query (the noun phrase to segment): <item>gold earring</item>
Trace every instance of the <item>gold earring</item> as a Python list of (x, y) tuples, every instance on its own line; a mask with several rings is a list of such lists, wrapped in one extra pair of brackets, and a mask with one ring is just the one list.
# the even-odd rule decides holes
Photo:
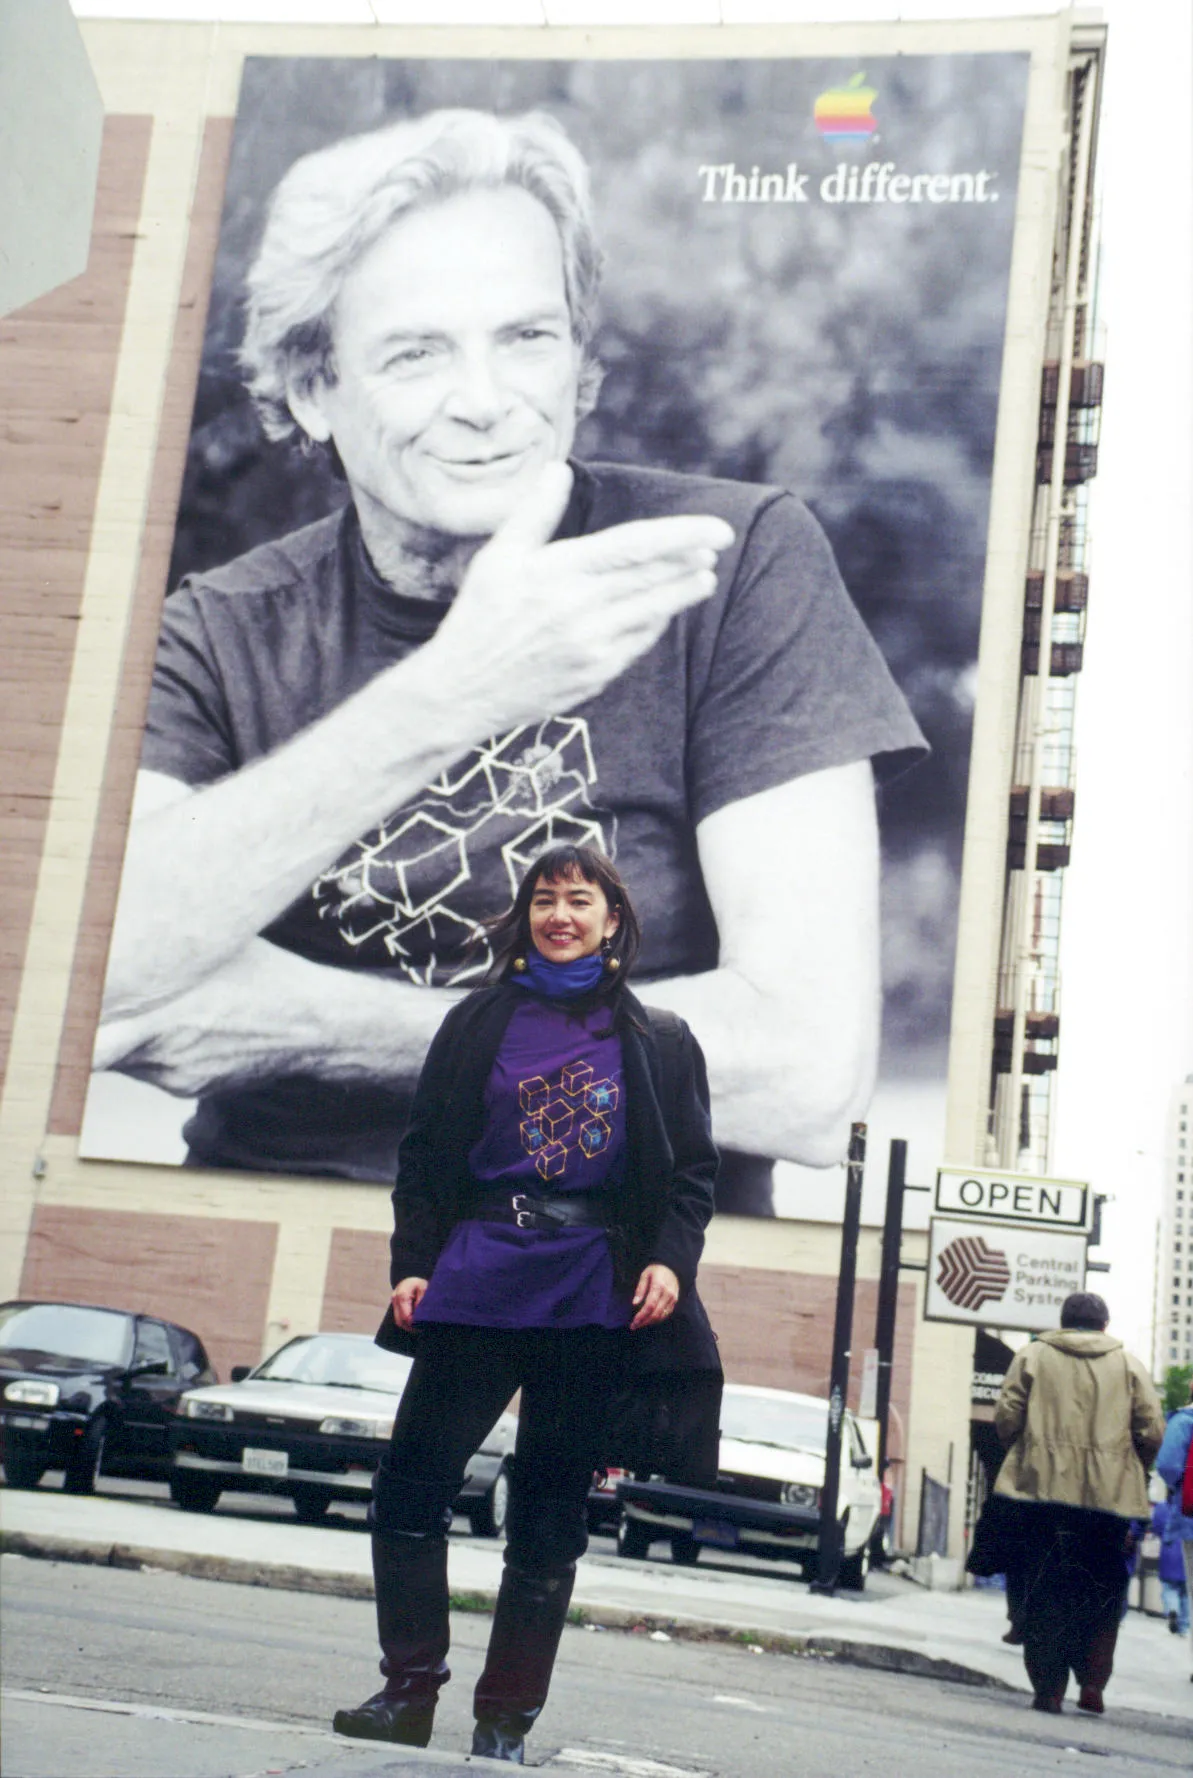
[(515, 973), (524, 973), (527, 967), (527, 963), (525, 957), (521, 956), (517, 956), (513, 959), (512, 968)]

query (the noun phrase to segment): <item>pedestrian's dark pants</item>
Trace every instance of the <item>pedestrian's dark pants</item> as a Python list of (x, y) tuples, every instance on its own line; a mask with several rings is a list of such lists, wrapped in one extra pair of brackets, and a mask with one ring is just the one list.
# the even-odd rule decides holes
[(418, 1350), (395, 1423), (391, 1445), (376, 1474), (371, 1512), (378, 1628), (386, 1695), (432, 1709), (440, 1686), (450, 1677), (446, 1661), (449, 1643), (446, 1531), (468, 1462), (517, 1390), (521, 1390), (518, 1433), (511, 1473), (504, 1567), (484, 1670), (476, 1688), (474, 1706), (477, 1721), (500, 1723), (514, 1734), (524, 1734), (543, 1707), (571, 1595), (576, 1562), (587, 1546), (587, 1498), (594, 1470), (603, 1459), (609, 1403), (620, 1377), (625, 1331), (599, 1328), (502, 1330), (428, 1323), (419, 1329)]
[(1128, 1523), (1112, 1514), (1040, 1502), (1024, 1513), (1025, 1537), (1022, 1572), (1022, 1614), (1025, 1666), (1037, 1699), (1061, 1702), (1071, 1670), (1080, 1687), (1100, 1693), (1110, 1679), (1127, 1576), (1124, 1548)]

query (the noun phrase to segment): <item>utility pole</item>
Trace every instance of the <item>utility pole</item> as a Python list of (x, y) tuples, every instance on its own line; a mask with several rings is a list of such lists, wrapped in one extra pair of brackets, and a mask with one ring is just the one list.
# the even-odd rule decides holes
[(829, 1410), (824, 1485), (821, 1498), (817, 1574), (809, 1591), (832, 1596), (835, 1591), (842, 1558), (842, 1536), (837, 1507), (840, 1481), (842, 1429), (849, 1379), (857, 1252), (866, 1143), (866, 1123), (858, 1122), (851, 1126), (846, 1183), (845, 1206), (830, 1378)]
[(876, 1469), (881, 1480), (887, 1466), (890, 1402), (906, 1178), (907, 1141), (894, 1138), (890, 1143), (886, 1202), (882, 1241), (875, 1335), (878, 1363), (876, 1398), (876, 1415), (879, 1425), (879, 1444)]

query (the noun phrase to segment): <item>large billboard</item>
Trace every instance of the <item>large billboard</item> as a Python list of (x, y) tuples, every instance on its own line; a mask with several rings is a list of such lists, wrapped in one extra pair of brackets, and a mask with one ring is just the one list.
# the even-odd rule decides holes
[(82, 1143), (82, 1155), (389, 1183), (410, 1087), (444, 1009), (485, 974), (485, 922), (506, 906), (527, 859), (552, 838), (594, 838), (615, 855), (644, 923), (639, 992), (687, 1017), (705, 1047), (724, 1167), (718, 1207), (747, 1214), (816, 1214), (850, 1117), (878, 1109), (887, 1128), (942, 1150), (953, 966), (995, 439), (1029, 54), (996, 52), (815, 59), (574, 61), (251, 58), (245, 64), (173, 557)]

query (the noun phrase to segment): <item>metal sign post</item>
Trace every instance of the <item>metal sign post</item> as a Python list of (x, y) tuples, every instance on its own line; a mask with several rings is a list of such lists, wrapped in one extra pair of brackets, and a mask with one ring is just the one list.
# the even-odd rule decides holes
[(830, 1379), (829, 1408), (824, 1484), (821, 1498), (817, 1578), (811, 1583), (810, 1592), (831, 1595), (835, 1592), (842, 1556), (842, 1536), (837, 1510), (840, 1481), (842, 1426), (848, 1388), (857, 1252), (866, 1143), (866, 1124), (857, 1122), (851, 1125), (841, 1252)]
[(887, 1464), (889, 1416), (906, 1178), (907, 1142), (901, 1138), (890, 1141), (886, 1206), (882, 1243), (875, 1335), (878, 1358), (878, 1373), (875, 1411), (879, 1426), (878, 1475), (882, 1478)]

